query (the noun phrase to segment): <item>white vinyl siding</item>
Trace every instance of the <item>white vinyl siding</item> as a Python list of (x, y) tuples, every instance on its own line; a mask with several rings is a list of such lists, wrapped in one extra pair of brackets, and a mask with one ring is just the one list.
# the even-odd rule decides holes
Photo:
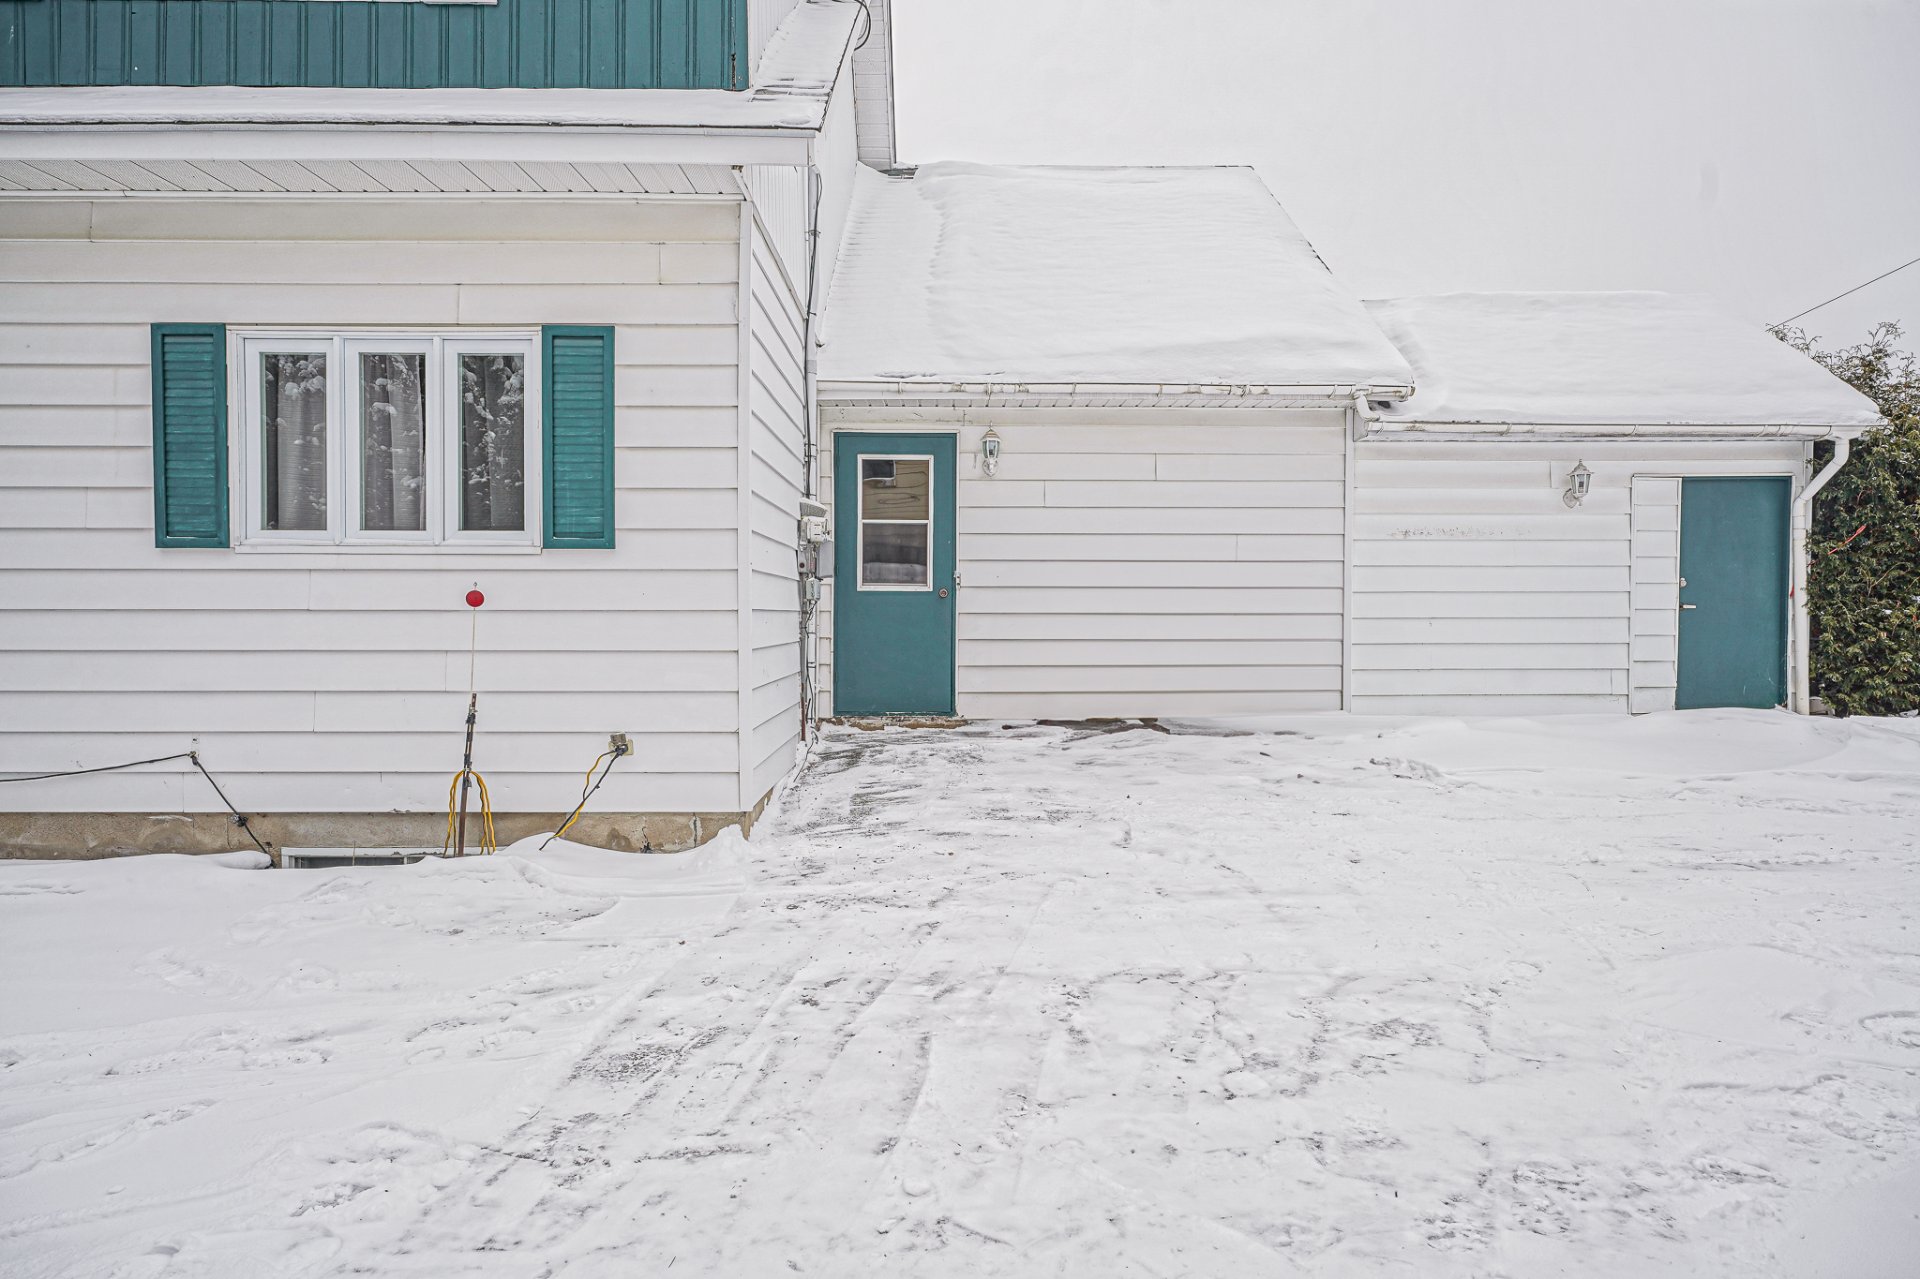
[(893, 73), (893, 50), (890, 0), (864, 0), (871, 24), (864, 41), (859, 42), (852, 58), (853, 77), (858, 117), (858, 160), (872, 167), (884, 169), (896, 164), (896, 134), (892, 79)]
[[(198, 749), (237, 803), (251, 811), (436, 811), (458, 766), (467, 687), (468, 588), (477, 578), (489, 599), (480, 618), (478, 767), (499, 811), (566, 811), (578, 797), (580, 774), (614, 731), (633, 734), (636, 757), (617, 766), (593, 803), (606, 811), (730, 812), (739, 810), (739, 363), (737, 203), (253, 200), (0, 201), (0, 574), (0, 771), (54, 770)], [(315, 326), (455, 326), (602, 323), (617, 325), (616, 549), (505, 556), (387, 549), (293, 554), (154, 548), (147, 325), (156, 321)], [(218, 810), (200, 777), (170, 766), (7, 788), (6, 804), (27, 811)]]
[(1631, 709), (1636, 713), (1673, 709), (1676, 705), (1678, 628), (1680, 478), (1669, 476), (1635, 475), (1632, 480), (1631, 564), (1632, 615), (1630, 649), (1631, 669)]
[(760, 62), (774, 34), (798, 4), (800, 0), (748, 0), (748, 66), (750, 70), (750, 80), (756, 85), (760, 83), (757, 71)]
[(798, 539), (799, 504), (804, 483), (807, 418), (805, 380), (800, 358), (802, 321), (798, 282), (788, 281), (767, 238), (755, 233), (749, 239), (744, 395), (748, 472), (742, 525), (746, 551), (748, 633), (742, 639), (748, 657), (743, 682), (744, 719), (743, 808), (751, 807), (792, 767), (801, 729), (801, 656)]
[(861, 160), (861, 140), (856, 136), (855, 103), (844, 87), (846, 75), (843, 71), (843, 88), (834, 94), (827, 111), (816, 155), (821, 179), (818, 214), (819, 290), (822, 298), (829, 296), (854, 194), (856, 176)]
[[(957, 710), (964, 717), (1164, 716), (1338, 709), (1340, 702), (1344, 437), (1341, 414), (1332, 412), (1049, 409), (968, 413), (958, 432)], [(846, 409), (835, 415), (841, 429), (936, 430), (958, 414)], [(988, 479), (979, 470), (979, 440), (990, 425), (1003, 440), (999, 473)], [(822, 675), (831, 667), (830, 628), (823, 628)], [(836, 537), (852, 536), (848, 513), (836, 512)]]
[(806, 278), (806, 257), (809, 211), (808, 172), (804, 166), (755, 165), (743, 167), (742, 186), (771, 242), (771, 246), (786, 274), (804, 291)]
[[(1657, 582), (1658, 564), (1635, 564), (1635, 476), (1701, 474), (1800, 474), (1806, 446), (1792, 442), (1526, 442), (1451, 443), (1391, 440), (1358, 444), (1353, 514), (1352, 621), (1352, 709), (1364, 712), (1426, 714), (1521, 714), (1656, 707), (1651, 668), (1658, 635), (1672, 635), (1673, 581)], [(1562, 504), (1567, 473), (1579, 460), (1593, 470), (1592, 492), (1577, 509)]]
[(830, 99), (814, 160), (820, 179), (817, 211), (808, 170), (805, 166), (749, 165), (741, 168), (741, 183), (768, 234), (782, 266), (804, 300), (808, 286), (808, 233), (811, 219), (818, 215), (818, 245), (823, 258), (819, 266), (819, 289), (824, 296), (830, 284), (853, 193), (855, 171), (858, 166), (853, 96), (844, 67), (841, 81)]

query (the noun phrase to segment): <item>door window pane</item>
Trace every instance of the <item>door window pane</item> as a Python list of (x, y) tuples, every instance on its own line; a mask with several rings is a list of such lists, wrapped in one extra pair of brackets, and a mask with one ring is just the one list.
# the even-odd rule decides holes
[(929, 518), (931, 458), (862, 458), (862, 519), (888, 519), (925, 520)]
[(867, 586), (924, 588), (930, 585), (931, 503), (932, 458), (922, 457), (863, 457), (860, 461), (860, 585)]
[(525, 529), (525, 467), (524, 357), (516, 354), (460, 354), (459, 360), (461, 394), (459, 458), (461, 529), (469, 531), (517, 531)]
[(322, 353), (268, 353), (262, 353), (261, 386), (263, 449), (263, 476), (262, 529), (271, 531), (286, 530), (323, 531), (327, 529), (327, 356)]
[(360, 357), (362, 488), (361, 529), (372, 532), (423, 532), (426, 528), (426, 355), (422, 353), (363, 353)]
[(862, 526), (862, 584), (926, 586), (929, 582), (929, 526), (925, 523), (867, 523)]

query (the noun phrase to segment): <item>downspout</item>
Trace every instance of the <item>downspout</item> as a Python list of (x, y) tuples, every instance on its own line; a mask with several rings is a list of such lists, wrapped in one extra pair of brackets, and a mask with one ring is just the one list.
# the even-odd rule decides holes
[(1343, 513), (1341, 676), (1341, 710), (1353, 711), (1353, 630), (1354, 610), (1353, 593), (1354, 533), (1357, 481), (1357, 443), (1367, 435), (1369, 423), (1377, 423), (1382, 416), (1368, 406), (1369, 388), (1359, 387), (1352, 392), (1343, 452)]
[(1361, 441), (1370, 433), (1369, 427), (1382, 421), (1384, 415), (1370, 407), (1369, 401), (1374, 389), (1367, 387), (1356, 387), (1351, 393), (1352, 406), (1354, 414), (1350, 436), (1353, 441)]
[[(825, 186), (817, 164), (811, 157), (818, 141), (810, 142), (810, 160), (806, 170), (808, 211), (806, 239), (807, 278), (802, 330), (803, 391), (806, 435), (803, 444), (803, 495), (810, 500), (816, 497), (819, 428), (817, 335), (820, 273), (820, 210)], [(800, 652), (801, 674), (801, 740), (810, 746), (819, 716), (818, 695), (818, 613), (821, 600), (806, 597), (808, 588), (824, 592), (824, 586), (802, 579)]]
[(803, 326), (803, 381), (807, 422), (807, 433), (804, 450), (806, 469), (803, 492), (808, 499), (815, 497), (819, 421), (818, 402), (818, 362), (816, 354), (820, 268), (820, 229), (819, 220), (824, 184), (817, 164), (810, 162), (807, 169), (808, 205), (807, 243), (808, 273)]
[(1810, 713), (1810, 614), (1807, 604), (1808, 572), (1808, 547), (1813, 499), (1849, 459), (1851, 439), (1845, 435), (1835, 438), (1835, 451), (1829, 462), (1803, 489), (1793, 504), (1791, 526), (1792, 582), (1792, 645), (1793, 655), (1790, 683), (1791, 708), (1796, 714)]

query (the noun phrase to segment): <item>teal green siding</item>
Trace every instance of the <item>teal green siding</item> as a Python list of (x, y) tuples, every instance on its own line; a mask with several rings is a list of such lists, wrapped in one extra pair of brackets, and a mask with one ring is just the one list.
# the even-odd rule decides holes
[(615, 545), (614, 476), (614, 331), (611, 327), (549, 326), (543, 330), (544, 470), (545, 544), (548, 548), (610, 548)]
[(299, 0), (0, 0), (0, 86), (215, 85), (422, 88), (447, 87), (746, 88), (747, 0), (501, 0), (495, 5)]
[(229, 543), (225, 329), (221, 325), (159, 324), (152, 326), (151, 343), (155, 517), (155, 545), (163, 547), (225, 547)]

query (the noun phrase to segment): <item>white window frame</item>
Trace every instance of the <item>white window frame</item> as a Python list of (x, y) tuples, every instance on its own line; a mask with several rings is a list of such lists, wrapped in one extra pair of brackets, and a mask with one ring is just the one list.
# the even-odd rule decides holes
[[(937, 459), (931, 454), (886, 454), (861, 452), (856, 458), (861, 474), (856, 476), (856, 560), (855, 589), (864, 592), (929, 593), (934, 590), (935, 539), (933, 534), (937, 513), (936, 495), (939, 491), (937, 475)], [(864, 464), (869, 461), (926, 461), (928, 469), (927, 517), (923, 520), (877, 519), (870, 521), (864, 516), (865, 492)], [(927, 581), (923, 584), (901, 583), (868, 583), (865, 579), (865, 525), (869, 523), (900, 525), (924, 524), (927, 529)]]
[[(348, 395), (342, 402), (343, 453), (342, 492), (344, 528), (341, 541), (350, 544), (434, 546), (442, 540), (445, 476), (435, 477), (435, 460), (445, 448), (443, 414), (432, 411), (444, 389), (434, 385), (435, 343), (433, 338), (371, 338), (355, 335), (341, 342), (343, 379)], [(362, 522), (364, 501), (363, 444), (355, 432), (348, 440), (347, 424), (363, 422), (362, 386), (358, 364), (361, 354), (426, 354), (423, 389), (430, 398), (424, 433), (425, 455), (423, 469), (427, 482), (423, 531), (370, 531), (356, 527)]]
[[(540, 333), (531, 329), (443, 329), (255, 328), (229, 330), (230, 478), (240, 517), (233, 540), (236, 549), (284, 551), (405, 551), (440, 554), (537, 552), (543, 539), (543, 393)], [(359, 356), (364, 353), (424, 353), (427, 357), (426, 473), (429, 478), (425, 532), (360, 530), (363, 492)], [(328, 526), (325, 530), (269, 530), (262, 528), (264, 504), (261, 355), (289, 351), (326, 354), (328, 362), (327, 420)], [(523, 530), (466, 530), (459, 528), (459, 357), (464, 354), (518, 354), (524, 359), (525, 483)]]

